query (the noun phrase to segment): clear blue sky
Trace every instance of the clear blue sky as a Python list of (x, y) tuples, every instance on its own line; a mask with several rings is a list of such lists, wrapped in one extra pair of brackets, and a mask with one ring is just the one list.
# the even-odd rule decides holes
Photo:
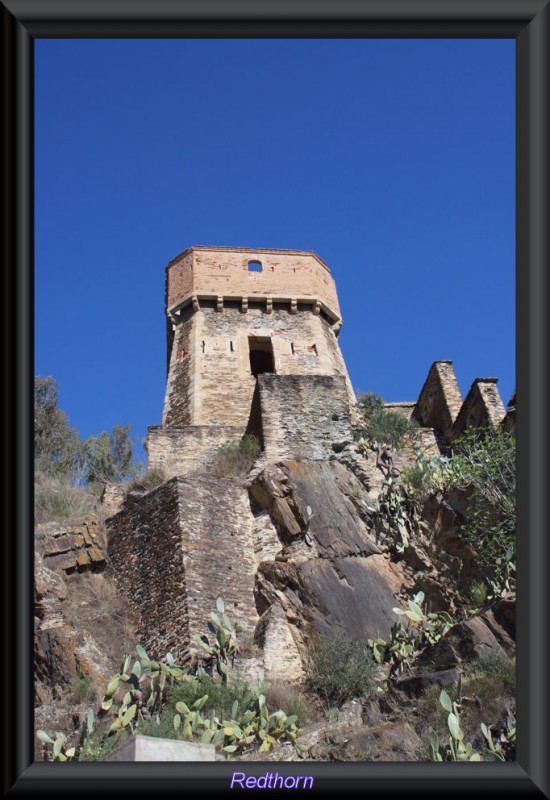
[(514, 40), (36, 40), (36, 133), (35, 374), (53, 375), (60, 385), (60, 404), (83, 437), (129, 422), (135, 435), (143, 438), (149, 424), (160, 424), (166, 376), (164, 304), (164, 265), (189, 245), (212, 245), (314, 250), (326, 261), (336, 281), (344, 323), (339, 339), (354, 388), (382, 395), (387, 400), (416, 400), (433, 360), (452, 359), (463, 397), (476, 377), (496, 376), (505, 406), (515, 387), (515, 269)]

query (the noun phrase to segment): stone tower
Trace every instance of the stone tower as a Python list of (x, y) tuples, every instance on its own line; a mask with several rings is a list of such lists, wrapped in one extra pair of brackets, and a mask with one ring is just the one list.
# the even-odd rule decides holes
[[(117, 574), (117, 589), (130, 603), (139, 640), (156, 659), (170, 652), (179, 660), (201, 655), (195, 636), (204, 634), (217, 597), (222, 596), (231, 619), (239, 626), (239, 640), (259, 648), (268, 679), (302, 680), (320, 636), (344, 636), (361, 641), (389, 634), (403, 587), (412, 587), (409, 566), (425, 563), (420, 556), (396, 564), (390, 538), (381, 540), (369, 509), (387, 479), (373, 452), (359, 452), (353, 440), (352, 419), (354, 397), (337, 339), (341, 319), (334, 281), (322, 260), (315, 253), (280, 250), (193, 247), (171, 261), (166, 270), (166, 305), (168, 328), (168, 375), (162, 424), (148, 429), (149, 469), (162, 468), (165, 480), (152, 488), (131, 488), (108, 519), (110, 568)], [(450, 361), (433, 364), (417, 402), (394, 403), (395, 411), (420, 421), (423, 446), (437, 453), (440, 439), (445, 445), (472, 422), (499, 424), (503, 411), (493, 379), (480, 379), (473, 385), (464, 407)], [(216, 470), (220, 445), (239, 441), (248, 432), (258, 437), (262, 451), (247, 475), (220, 475)], [(432, 577), (419, 577), (414, 590), (430, 591)], [(400, 453), (401, 465), (407, 465), (407, 453)]]
[[(334, 281), (326, 264), (314, 252), (304, 251), (215, 247), (191, 247), (175, 258), (166, 267), (166, 296), (168, 373), (162, 424), (149, 429), (149, 468), (162, 466), (169, 474), (181, 474), (196, 467), (206, 455), (225, 441), (241, 437), (248, 430), (258, 432), (251, 421), (258, 375), (296, 376), (295, 381), (264, 380), (262, 384), (271, 394), (273, 407), (277, 401), (284, 402), (297, 392), (301, 395), (301, 409), (304, 414), (315, 412), (315, 397), (321, 403), (327, 382), (300, 381), (299, 376), (314, 376), (337, 379), (346, 396), (342, 413), (347, 419), (354, 396), (337, 338), (342, 321)], [(267, 408), (254, 415), (269, 425)]]

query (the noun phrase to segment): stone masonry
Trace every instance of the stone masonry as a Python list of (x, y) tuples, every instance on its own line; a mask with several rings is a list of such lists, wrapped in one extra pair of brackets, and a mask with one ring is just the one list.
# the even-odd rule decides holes
[(453, 425), (452, 434), (453, 438), (460, 436), (469, 427), (495, 427), (503, 421), (506, 413), (496, 385), (498, 378), (479, 378), (474, 381)]
[[(189, 654), (193, 634), (205, 632), (209, 612), (214, 609), (217, 595), (222, 595), (232, 619), (246, 633), (252, 635), (257, 618), (253, 595), (256, 562), (252, 537), (252, 519), (247, 491), (232, 481), (195, 475), (191, 478), (176, 477), (140, 498), (129, 498), (123, 509), (109, 520), (109, 538), (110, 568), (117, 573), (120, 591), (131, 600), (138, 636), (158, 658), (170, 651), (176, 658), (185, 659)], [(219, 511), (223, 495), (223, 514)]]
[(421, 426), (432, 428), (448, 439), (451, 437), (453, 424), (460, 410), (462, 403), (462, 399), (451, 361), (436, 361), (431, 367), (412, 414), (412, 418), (418, 421)]
[(194, 247), (185, 251), (170, 262), (166, 271), (166, 306), (168, 329), (168, 373), (162, 425), (149, 430), (148, 464), (150, 469), (162, 467), (168, 475), (182, 474), (204, 464), (214, 449), (225, 441), (240, 438), (248, 428), (258, 374), (270, 373), (280, 376), (329, 376), (343, 379), (346, 392), (347, 417), (356, 400), (337, 339), (341, 319), (335, 284), (325, 263), (315, 253), (284, 250)]

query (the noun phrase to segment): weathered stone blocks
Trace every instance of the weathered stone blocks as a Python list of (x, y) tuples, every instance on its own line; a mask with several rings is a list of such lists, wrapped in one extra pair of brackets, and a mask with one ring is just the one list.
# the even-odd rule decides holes
[(197, 646), (192, 644), (192, 636), (205, 633), (209, 614), (214, 609), (217, 595), (223, 596), (229, 614), (242, 631), (252, 634), (257, 618), (253, 598), (255, 559), (252, 532), (252, 516), (246, 490), (233, 481), (196, 474), (189, 478), (179, 477), (138, 498), (129, 498), (122, 511), (109, 520), (109, 551), (112, 568), (119, 575), (119, 588), (133, 605), (136, 624), (140, 639), (152, 654), (160, 658), (170, 651), (178, 658), (186, 658)]

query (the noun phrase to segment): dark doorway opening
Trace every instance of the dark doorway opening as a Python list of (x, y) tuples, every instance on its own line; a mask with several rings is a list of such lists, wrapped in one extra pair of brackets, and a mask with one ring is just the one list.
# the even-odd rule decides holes
[(273, 350), (271, 339), (267, 337), (249, 337), (249, 344), (250, 366), (252, 373), (255, 377), (260, 374), (265, 373), (275, 373)]

